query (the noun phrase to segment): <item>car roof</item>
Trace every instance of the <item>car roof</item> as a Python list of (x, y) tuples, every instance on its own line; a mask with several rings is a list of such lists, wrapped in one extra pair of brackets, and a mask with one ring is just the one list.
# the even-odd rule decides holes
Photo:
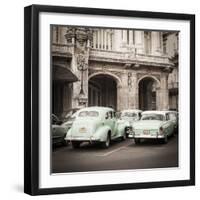
[(96, 106), (92, 106), (90, 107), (86, 107), (79, 110), (78, 112), (85, 111), (100, 111), (98, 112), (105, 111), (103, 112), (110, 111), (114, 111), (114, 109), (109, 107)]
[(142, 115), (145, 114), (158, 114), (165, 115), (167, 113), (173, 112), (171, 111), (165, 110), (165, 111), (151, 110), (147, 111), (143, 111), (142, 114)]
[(127, 110), (122, 110), (121, 113), (128, 112), (134, 112), (135, 113), (142, 112), (142, 110), (136, 109), (125, 109)]

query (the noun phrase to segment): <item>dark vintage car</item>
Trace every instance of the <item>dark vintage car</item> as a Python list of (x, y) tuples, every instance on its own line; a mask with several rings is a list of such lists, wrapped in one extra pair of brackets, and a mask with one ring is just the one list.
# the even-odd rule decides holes
[(64, 128), (61, 124), (63, 123), (62, 122), (56, 115), (52, 114), (52, 132), (51, 130), (52, 136), (52, 141), (53, 145), (54, 145), (58, 143), (65, 145), (67, 144), (64, 138), (66, 137), (67, 130), (66, 132), (65, 126)]

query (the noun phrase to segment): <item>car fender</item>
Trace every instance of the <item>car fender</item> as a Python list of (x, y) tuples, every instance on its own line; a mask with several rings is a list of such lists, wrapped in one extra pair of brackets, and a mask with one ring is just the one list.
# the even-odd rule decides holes
[(119, 136), (123, 136), (124, 132), (125, 134), (125, 129), (127, 126), (127, 124), (125, 123), (121, 123), (117, 125), (117, 133)]
[(93, 136), (96, 140), (102, 141), (106, 141), (108, 132), (111, 131), (110, 127), (106, 125), (104, 126), (102, 126), (98, 128), (95, 132)]
[(65, 139), (66, 140), (70, 139), (68, 138), (71, 137), (71, 127), (67, 132)]

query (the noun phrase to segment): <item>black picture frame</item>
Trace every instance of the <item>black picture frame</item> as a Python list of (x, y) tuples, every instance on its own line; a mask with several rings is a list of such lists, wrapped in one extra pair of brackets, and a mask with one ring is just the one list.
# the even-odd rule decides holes
[[(55, 194), (66, 193), (89, 192), (101, 191), (134, 189), (167, 187), (195, 185), (195, 15), (189, 14), (162, 13), (160, 12), (150, 12), (123, 10), (100, 9), (94, 8), (72, 7), (37, 5), (32, 5), (24, 8), (24, 14), (24, 91), (24, 192), (31, 195), (38, 195)], [(92, 15), (111, 16), (150, 18), (157, 19), (182, 20), (187, 20), (190, 24), (190, 179), (188, 180), (167, 181), (157, 182), (138, 183), (118, 184), (100, 185), (73, 187), (51, 188), (39, 188), (39, 84), (39, 15), (41, 12), (56, 13), (88, 14)]]

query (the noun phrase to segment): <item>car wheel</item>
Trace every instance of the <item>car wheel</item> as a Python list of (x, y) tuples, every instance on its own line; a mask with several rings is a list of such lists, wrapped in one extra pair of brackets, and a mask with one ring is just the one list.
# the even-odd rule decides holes
[(174, 137), (175, 135), (175, 130), (174, 130), (171, 135), (171, 137)]
[(73, 141), (72, 143), (72, 147), (75, 149), (80, 147), (81, 142), (77, 141)]
[(63, 146), (67, 146), (67, 141), (65, 140), (63, 140), (62, 143)]
[(103, 148), (108, 148), (110, 145), (110, 135), (108, 134), (105, 142), (102, 143)]
[(133, 139), (135, 140), (135, 144), (138, 144), (142, 141), (138, 138)]

